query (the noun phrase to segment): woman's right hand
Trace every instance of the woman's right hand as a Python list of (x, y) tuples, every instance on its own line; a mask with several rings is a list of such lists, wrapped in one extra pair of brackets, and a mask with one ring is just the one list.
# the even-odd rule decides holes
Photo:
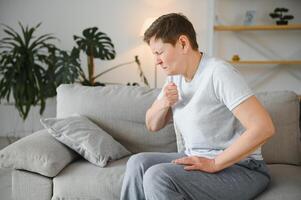
[(165, 99), (165, 103), (167, 107), (170, 107), (176, 104), (179, 99), (177, 85), (175, 83), (171, 82), (172, 83), (169, 83), (165, 86), (163, 94), (164, 94), (163, 97)]
[(177, 103), (178, 99), (179, 99), (178, 94), (178, 92), (176, 84), (172, 83), (168, 83), (164, 88), (162, 97), (156, 100), (155, 101), (152, 105), (147, 111), (146, 114), (146, 118), (145, 120), (147, 129), (152, 132), (155, 132), (161, 129), (166, 126), (166, 125), (172, 118), (172, 113), (171, 106), (172, 106)]

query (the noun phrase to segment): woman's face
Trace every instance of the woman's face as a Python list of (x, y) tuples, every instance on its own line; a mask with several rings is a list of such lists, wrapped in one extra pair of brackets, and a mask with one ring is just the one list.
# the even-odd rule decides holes
[(178, 41), (175, 46), (169, 43), (165, 43), (160, 39), (155, 39), (155, 37), (151, 37), (149, 45), (155, 58), (155, 65), (161, 67), (167, 75), (176, 75), (181, 73), (181, 54), (182, 56), (181, 49), (182, 49), (178, 43)]

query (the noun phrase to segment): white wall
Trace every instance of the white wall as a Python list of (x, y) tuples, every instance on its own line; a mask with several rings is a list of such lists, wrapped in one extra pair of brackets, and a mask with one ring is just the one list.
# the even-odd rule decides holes
[(27, 121), (23, 121), (19, 115), (18, 111), (15, 108), (13, 104), (0, 104), (0, 137), (3, 136), (23, 137), (43, 128), (41, 124), (40, 123), (40, 118), (43, 117), (43, 118), (54, 117), (56, 116), (56, 100), (55, 98), (51, 98), (47, 100), (47, 105), (42, 117), (39, 113), (39, 111), (40, 107), (38, 106), (32, 107), (30, 111), (26, 120)]
[[(74, 46), (73, 35), (81, 35), (82, 30), (88, 27), (96, 26), (103, 32), (107, 33), (115, 45), (117, 56), (115, 60), (111, 61), (96, 61), (96, 74), (108, 68), (117, 64), (133, 60), (135, 55), (138, 55), (141, 61), (143, 69), (152, 87), (154, 86), (154, 66), (151, 52), (147, 46), (142, 42), (142, 38), (139, 34), (145, 19), (149, 17), (156, 17), (171, 12), (181, 12), (187, 16), (195, 26), (197, 33), (197, 38), (201, 48), (205, 51), (208, 47), (207, 32), (207, 0), (133, 0), (31, 0), (0, 0), (0, 22), (19, 30), (18, 21), (26, 25), (33, 26), (42, 21), (39, 33), (52, 33), (60, 39), (58, 46), (63, 49), (69, 50)], [(39, 108), (34, 108), (30, 114), (27, 121), (23, 123), (13, 106), (0, 105), (0, 135), (23, 135), (41, 128), (38, 120), (39, 116), (37, 112)], [(140, 81), (135, 64), (129, 66), (125, 66), (109, 73), (99, 78), (98, 81), (105, 82), (114, 82), (119, 83), (136, 82)], [(49, 101), (45, 116), (55, 116), (55, 108), (54, 101)], [(165, 77), (162, 72), (158, 69), (158, 87), (163, 84)], [(86, 66), (86, 57), (82, 55), (82, 66)], [(0, 39), (4, 36), (2, 29), (0, 32)]]
[[(40, 33), (54, 33), (61, 41), (58, 45), (63, 49), (69, 50), (74, 46), (73, 35), (81, 35), (82, 30), (88, 27), (96, 26), (110, 37), (115, 45), (117, 53), (117, 58), (113, 61), (97, 61), (96, 73), (100, 72), (113, 65), (128, 61), (133, 60), (135, 55), (139, 55), (141, 60), (143, 69), (152, 86), (154, 85), (153, 78), (153, 65), (152, 56), (146, 44), (142, 43), (142, 38), (139, 34), (144, 20), (149, 17), (156, 17), (169, 12), (182, 12), (193, 22), (198, 33), (198, 40), (203, 48), (207, 48), (206, 37), (206, 13), (207, 9), (206, 0), (188, 0), (184, 1), (178, 0), (167, 0), (163, 1), (159, 0), (88, 0), (84, 1), (80, 0), (15, 0), (0, 0), (0, 22), (11, 26), (14, 28), (18, 28), (17, 22), (20, 21), (24, 24), (28, 24), (32, 26), (39, 22), (43, 22)], [(103, 76), (99, 78), (99, 81), (125, 83), (129, 82), (139, 81), (136, 65), (134, 63), (132, 66), (124, 67)], [(165, 76), (160, 76), (158, 82), (159, 86), (163, 81)], [(82, 55), (82, 64), (86, 67), (86, 58)], [(4, 32), (1, 32), (1, 38)]]
[[(39, 33), (52, 33), (60, 39), (58, 46), (68, 51), (74, 46), (73, 35), (80, 35), (83, 29), (93, 26), (97, 26), (111, 38), (115, 45), (117, 53), (116, 59), (112, 61), (97, 61), (96, 74), (110, 67), (123, 62), (133, 60), (135, 55), (139, 55), (143, 69), (153, 88), (154, 84), (154, 67), (151, 53), (147, 46), (143, 43), (139, 33), (144, 20), (149, 17), (154, 17), (171, 12), (182, 12), (189, 18), (194, 25), (197, 33), (197, 37), (201, 50), (206, 52), (210, 47), (211, 39), (208, 27), (212, 21), (209, 17), (211, 12), (209, 5), (214, 0), (91, 0), (0, 0), (0, 21), (18, 30), (18, 21), (31, 26), (43, 22)], [(264, 59), (292, 58), (301, 60), (300, 31), (278, 32), (252, 32), (236, 33), (226, 32), (214, 33), (215, 46), (214, 55), (227, 59), (231, 58), (234, 53), (239, 53), (241, 58)], [(301, 19), (300, 13), (301, 1), (297, 0), (252, 0), (216, 0), (216, 12), (219, 16), (220, 21), (226, 24), (237, 24), (241, 22), (246, 10), (253, 9), (257, 10), (255, 22), (259, 24), (269, 24), (274, 22), (266, 15), (277, 6), (289, 7), (296, 18), (293, 22), (300, 23)], [(239, 69), (255, 91), (267, 90), (290, 89), (301, 94), (300, 79), (300, 66), (244, 66)], [(19, 118), (13, 106), (0, 105), (0, 135), (23, 135), (41, 128), (38, 121), (37, 108), (34, 108), (25, 124)], [(135, 64), (115, 70), (99, 78), (97, 81), (122, 83), (133, 82), (139, 82), (139, 78)], [(55, 101), (50, 100), (44, 116), (55, 116)], [(162, 86), (165, 77), (159, 68), (158, 73), (158, 87)], [(86, 66), (86, 58), (82, 55), (82, 65)], [(0, 30), (0, 39), (5, 35)]]
[[(239, 54), (241, 60), (301, 60), (301, 30), (288, 30), (283, 31), (256, 31), (228, 32), (214, 32), (215, 43), (214, 48), (214, 54), (227, 60), (230, 60), (234, 54)], [(242, 24), (244, 16), (247, 10), (255, 10), (256, 14), (254, 20), (254, 24), (275, 24), (275, 21), (268, 15), (277, 7), (285, 7), (289, 9), (289, 14), (293, 14), (295, 18), (288, 23), (301, 24), (301, 1), (297, 0), (264, 0), (254, 0), (250, 1), (246, 0), (216, 0), (215, 4), (216, 8), (216, 13), (219, 23), (225, 25)], [(237, 67), (247, 80), (252, 88), (256, 91), (289, 90), (292, 90), (301, 95), (301, 65), (243, 65)]]

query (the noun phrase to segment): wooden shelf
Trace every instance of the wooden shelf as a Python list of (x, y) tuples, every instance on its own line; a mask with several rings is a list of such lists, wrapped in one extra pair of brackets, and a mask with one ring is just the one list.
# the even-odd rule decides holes
[(301, 24), (291, 24), (287, 25), (249, 25), (251, 26), (235, 25), (230, 26), (222, 25), (218, 25), (214, 26), (214, 30), (217, 31), (258, 31), (263, 30), (261, 31), (270, 30), (301, 30)]
[(247, 60), (245, 61), (228, 61), (229, 63), (234, 64), (256, 64), (254, 65), (259, 64), (280, 64), (293, 65), (297, 65), (301, 64), (301, 60), (271, 60), (267, 61), (251, 60), (247, 61)]

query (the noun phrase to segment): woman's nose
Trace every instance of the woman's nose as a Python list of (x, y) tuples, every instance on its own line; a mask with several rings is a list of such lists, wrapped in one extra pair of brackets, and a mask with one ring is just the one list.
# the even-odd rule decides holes
[(159, 58), (156, 58), (155, 63), (155, 65), (160, 65), (162, 62), (163, 61)]

